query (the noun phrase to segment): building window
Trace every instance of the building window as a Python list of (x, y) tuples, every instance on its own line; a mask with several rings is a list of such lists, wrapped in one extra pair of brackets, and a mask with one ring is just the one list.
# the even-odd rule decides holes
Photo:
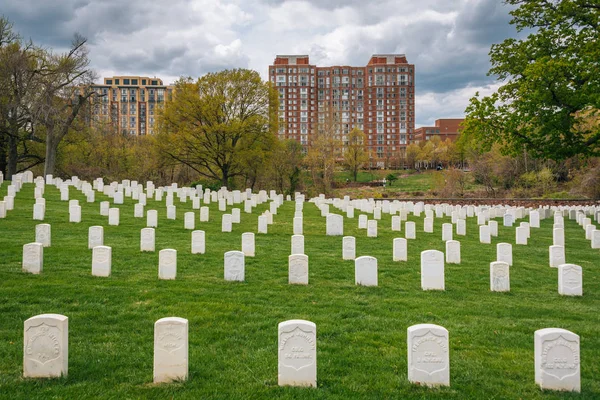
[(112, 85), (112, 79), (107, 79), (106, 81), (107, 85)]
[(120, 80), (119, 79), (115, 79), (115, 84), (118, 85), (120, 84)]
[(141, 79), (142, 85), (146, 85), (146, 79), (142, 79), (142, 81)]
[(123, 82), (124, 85), (128, 85), (130, 84), (130, 80), (128, 79), (124, 79)]
[(132, 79), (132, 85), (138, 85), (138, 79)]

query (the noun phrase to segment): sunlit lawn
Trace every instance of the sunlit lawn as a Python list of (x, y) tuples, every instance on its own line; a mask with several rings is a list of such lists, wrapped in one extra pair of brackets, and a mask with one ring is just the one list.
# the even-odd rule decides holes
[[(294, 202), (285, 202), (266, 235), (256, 235), (256, 258), (246, 258), (246, 283), (225, 282), (223, 278), (223, 252), (241, 249), (241, 233), (257, 231), (257, 216), (269, 206), (263, 203), (250, 215), (242, 212), (242, 224), (234, 225), (232, 233), (221, 233), (221, 212), (211, 203), (211, 223), (200, 223), (197, 210), (196, 228), (206, 230), (207, 252), (203, 255), (190, 254), (191, 232), (183, 229), (183, 213), (192, 209), (191, 201), (181, 205), (176, 197), (177, 221), (167, 221), (165, 205), (150, 200), (146, 209), (159, 209), (159, 224), (156, 235), (156, 253), (139, 252), (140, 229), (145, 227), (146, 219), (133, 218), (133, 200), (121, 206), (121, 226), (108, 226), (106, 217), (99, 216), (99, 201), (107, 199), (98, 193), (96, 203), (88, 204), (82, 194), (71, 188), (71, 198), (79, 199), (83, 215), (81, 224), (68, 223), (68, 202), (61, 202), (57, 188), (47, 186), (46, 223), (52, 224), (52, 247), (44, 249), (44, 271), (39, 277), (21, 272), (22, 245), (34, 241), (36, 222), (32, 220), (33, 185), (25, 185), (16, 198), (16, 209), (0, 222), (0, 398), (59, 398), (70, 399), (95, 398), (220, 398), (224, 399), (321, 398), (523, 399), (546, 398), (600, 398), (600, 250), (592, 250), (581, 227), (566, 218), (566, 261), (581, 265), (584, 272), (584, 297), (576, 298), (561, 297), (557, 290), (557, 270), (548, 266), (548, 246), (552, 244), (552, 220), (543, 220), (541, 229), (533, 229), (529, 246), (515, 246), (514, 228), (501, 227), (492, 245), (479, 244), (475, 218), (468, 219), (468, 237), (455, 236), (462, 244), (462, 265), (446, 265), (446, 292), (421, 291), (419, 253), (426, 249), (444, 250), (440, 226), (450, 218), (436, 219), (434, 234), (424, 234), (422, 218), (409, 217), (417, 223), (417, 240), (409, 240), (409, 262), (392, 262), (392, 239), (405, 234), (391, 231), (389, 214), (379, 222), (379, 238), (366, 238), (366, 230), (357, 230), (358, 219), (345, 219), (344, 234), (357, 236), (357, 256), (370, 255), (378, 259), (379, 287), (355, 287), (353, 261), (342, 261), (342, 237), (325, 237), (325, 220), (314, 205), (306, 202), (304, 214), (305, 246), (309, 261), (309, 286), (288, 286), (287, 270)], [(581, 335), (582, 394), (543, 392), (534, 384), (533, 331), (548, 327), (561, 327)], [(58, 380), (23, 380), (23, 320), (41, 313), (60, 313), (69, 317), (69, 376)], [(282, 388), (277, 386), (277, 323), (290, 319), (307, 319), (317, 324), (318, 389)], [(449, 329), (450, 345), (451, 387), (431, 389), (410, 384), (407, 379), (406, 329), (418, 323), (436, 323)], [(153, 322), (168, 315), (189, 319), (189, 380), (183, 384), (152, 385)], [(105, 244), (113, 248), (111, 278), (91, 277), (91, 251), (87, 249), (87, 229), (94, 224), (105, 226)], [(511, 293), (489, 292), (489, 262), (494, 261), (498, 242), (513, 243), (514, 265), (511, 269)], [(178, 249), (177, 280), (158, 281), (158, 249)], [(428, 178), (423, 173), (394, 183), (418, 190)], [(0, 198), (6, 194), (6, 182), (0, 188)]]

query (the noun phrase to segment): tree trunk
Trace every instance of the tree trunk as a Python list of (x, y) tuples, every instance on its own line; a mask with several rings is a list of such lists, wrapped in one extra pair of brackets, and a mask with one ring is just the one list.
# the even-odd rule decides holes
[(48, 134), (46, 142), (46, 155), (44, 167), (44, 176), (50, 174), (54, 175), (55, 171), (56, 160), (58, 144), (52, 139), (52, 135)]
[(6, 136), (4, 135), (0, 135), (0, 172), (6, 177), (8, 176), (7, 171), (7, 165), (8, 167), (7, 158), (7, 143)]
[(17, 138), (11, 135), (8, 138), (8, 162), (7, 175), (6, 179), (13, 181), (12, 180), (12, 176), (17, 173), (18, 153)]
[(222, 175), (221, 182), (223, 187), (228, 187), (229, 175), (229, 170), (228, 166), (223, 166), (221, 169)]

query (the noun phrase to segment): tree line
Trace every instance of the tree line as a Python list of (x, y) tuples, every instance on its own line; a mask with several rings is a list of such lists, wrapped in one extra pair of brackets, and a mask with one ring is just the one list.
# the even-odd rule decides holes
[[(2, 16), (0, 20), (0, 169), (8, 176), (27, 169), (68, 176), (151, 179), (163, 184), (173, 180), (190, 183), (199, 181), (208, 185), (262, 188), (275, 186), (283, 193), (309, 187), (320, 193), (330, 191), (336, 171), (347, 170), (355, 181), (361, 168), (369, 167), (371, 156), (365, 148), (365, 134), (358, 129), (342, 133), (337, 110), (329, 109), (324, 120), (319, 119), (308, 148), (295, 141), (278, 139), (278, 93), (254, 71), (237, 69), (207, 74), (197, 79), (183, 77), (176, 82), (173, 97), (158, 110), (156, 134), (149, 136), (133, 137), (125, 135), (110, 124), (90, 124), (93, 103), (100, 95), (91, 87), (96, 75), (91, 69), (85, 38), (75, 35), (69, 51), (60, 54), (24, 40), (15, 32), (9, 20)], [(508, 187), (527, 173), (530, 181), (547, 181), (548, 170), (555, 181), (573, 179), (577, 171), (591, 170), (600, 173), (596, 157), (600, 155), (600, 82), (599, 6), (588, 0), (539, 1), (535, 0), (505, 0), (513, 7), (511, 24), (528, 35), (522, 39), (510, 38), (491, 47), (490, 56), (492, 67), (488, 73), (502, 83), (498, 91), (487, 97), (474, 96), (466, 110), (464, 128), (457, 142), (434, 139), (409, 145), (390, 163), (398, 168), (471, 170), (491, 194), (500, 186)]]

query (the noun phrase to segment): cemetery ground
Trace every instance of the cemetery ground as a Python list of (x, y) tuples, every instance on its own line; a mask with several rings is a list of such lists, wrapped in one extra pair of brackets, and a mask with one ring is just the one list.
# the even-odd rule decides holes
[[(492, 238), (492, 244), (480, 244), (476, 218), (467, 218), (467, 237), (453, 235), (461, 244), (462, 264), (445, 264), (445, 291), (422, 291), (420, 284), (420, 251), (431, 249), (445, 251), (441, 225), (451, 217), (435, 218), (434, 233), (423, 233), (423, 217), (408, 216), (417, 223), (417, 239), (408, 241), (408, 262), (392, 262), (392, 240), (405, 234), (391, 231), (391, 216), (384, 213), (378, 224), (378, 238), (367, 238), (366, 230), (358, 230), (358, 209), (353, 220), (344, 217), (344, 235), (356, 236), (357, 256), (370, 255), (378, 259), (379, 287), (363, 287), (354, 285), (354, 261), (342, 261), (342, 236), (325, 236), (325, 219), (313, 203), (304, 203), (305, 254), (309, 256), (309, 285), (288, 285), (288, 269), (294, 202), (284, 202), (266, 234), (257, 234), (257, 215), (268, 208), (268, 202), (258, 206), (252, 214), (241, 213), (241, 224), (234, 224), (232, 233), (221, 233), (221, 214), (216, 203), (210, 203), (210, 222), (199, 222), (198, 210), (192, 210), (192, 202), (180, 203), (176, 197), (177, 220), (166, 220), (166, 204), (149, 199), (145, 210), (159, 210), (155, 253), (140, 252), (140, 230), (146, 226), (146, 218), (134, 218), (134, 201), (127, 197), (120, 207), (120, 226), (108, 226), (107, 218), (99, 215), (99, 202), (109, 198), (96, 192), (96, 202), (89, 204), (79, 190), (71, 189), (70, 199), (78, 199), (82, 209), (82, 223), (69, 223), (68, 201), (61, 201), (57, 188), (46, 185), (46, 219), (52, 228), (51, 247), (44, 249), (44, 270), (39, 276), (21, 272), (22, 246), (35, 240), (35, 225), (42, 222), (32, 220), (35, 185), (26, 183), (15, 199), (15, 207), (0, 224), (0, 398), (120, 398), (295, 398), (360, 398), (461, 399), (470, 398), (527, 399), (600, 398), (600, 250), (592, 250), (578, 223), (565, 217), (566, 260), (583, 268), (583, 297), (560, 296), (557, 289), (558, 269), (549, 267), (548, 248), (552, 243), (552, 218), (541, 220), (541, 228), (532, 228), (528, 245), (515, 245), (515, 228), (499, 225), (499, 236)], [(32, 316), (46, 313), (64, 314), (69, 318), (69, 376), (58, 379), (23, 379), (23, 322)], [(541, 391), (534, 381), (534, 331), (551, 327), (568, 329), (581, 337), (581, 393)], [(277, 324), (292, 319), (312, 320), (317, 326), (317, 389), (277, 386)], [(407, 327), (424, 323), (438, 324), (449, 330), (450, 354), (450, 387), (432, 388), (411, 384), (407, 378)], [(152, 384), (154, 321), (173, 316), (189, 319), (189, 379), (184, 383)], [(256, 257), (246, 257), (245, 282), (226, 282), (223, 277), (223, 253), (241, 249), (241, 233), (256, 233)], [(112, 247), (112, 276), (105, 278), (91, 276), (92, 251), (88, 249), (88, 227), (104, 225), (104, 244)], [(513, 244), (513, 260), (509, 293), (490, 292), (490, 262), (496, 261), (496, 244), (502, 242)], [(177, 250), (177, 280), (158, 280), (158, 251), (169, 247)], [(196, 228), (206, 232), (206, 254), (190, 254), (191, 230), (184, 230), (184, 211), (196, 213)], [(0, 198), (6, 195), (7, 181), (0, 188)]]

